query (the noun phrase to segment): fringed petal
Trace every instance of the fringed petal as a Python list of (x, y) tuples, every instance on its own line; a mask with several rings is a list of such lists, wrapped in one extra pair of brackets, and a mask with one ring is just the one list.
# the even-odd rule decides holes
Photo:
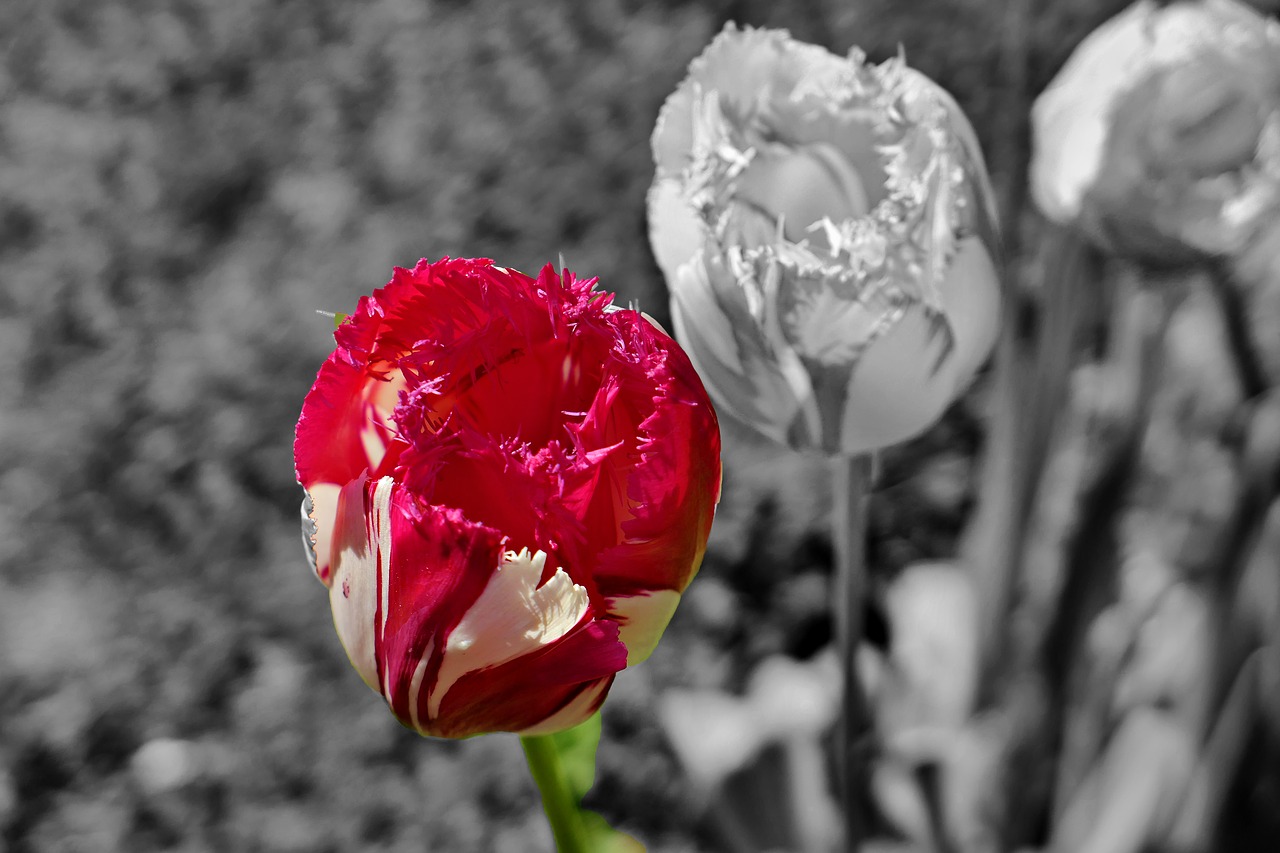
[[(317, 572), (327, 581), (339, 636), (361, 678), (382, 693), (398, 720), (424, 734), (459, 737), (493, 730), (551, 732), (579, 723), (599, 707), (616, 672), (648, 655), (701, 558), (719, 488), (719, 436), (715, 417), (692, 365), (670, 339), (636, 311), (616, 309), (593, 282), (545, 267), (535, 279), (485, 261), (445, 260), (397, 270), (389, 285), (365, 298), (337, 334), (338, 346), (305, 403), (297, 441), (299, 476), (309, 489)], [(371, 441), (370, 416), (379, 430)]]
[[(671, 290), (674, 328), (720, 409), (781, 444), (835, 454), (849, 452), (851, 434), (859, 452), (903, 440), (928, 426), (950, 401), (936, 391), (962, 388), (993, 346), (1001, 280), (992, 263), (980, 280), (960, 245), (973, 237), (988, 261), (999, 251), (993, 197), (975, 134), (952, 97), (898, 57), (872, 65), (856, 49), (845, 58), (793, 40), (785, 31), (740, 30), (729, 25), (690, 67), (689, 75), (664, 106), (652, 140), (656, 174), (649, 201), (651, 243)], [(955, 352), (960, 324), (967, 335), (966, 353)]]
[(437, 507), (423, 507), (402, 487), (394, 486), (386, 513), (387, 528), (378, 500), (370, 507), (371, 539), (375, 539), (379, 570), (379, 596), (376, 624), (377, 657), (381, 690), (394, 714), (407, 725), (413, 726), (419, 698), (428, 694), (435, 682), (449, 634), (481, 595), (502, 560), (503, 538), (498, 531), (467, 519), (456, 510)]
[(544, 551), (548, 555), (547, 576), (558, 567), (567, 567), (574, 579), (594, 591), (594, 582), (577, 569), (571, 557), (585, 538), (579, 520), (564, 508), (560, 495), (563, 470), (569, 465), (562, 450), (554, 445), (536, 451), (527, 445), (465, 429), (442, 436), (427, 452), (406, 455), (405, 483), (426, 502), (455, 508), (467, 518), (503, 532), (509, 547)]
[[(653, 388), (648, 414), (635, 428), (637, 459), (627, 468), (625, 493), (610, 496), (621, 502), (613, 514), (620, 522), (622, 538), (599, 551), (593, 574), (603, 596), (629, 595), (648, 590), (683, 591), (698, 569), (709, 531), (720, 486), (719, 429), (713, 409), (698, 402), (706, 396), (700, 380), (687, 356), (666, 336), (638, 316), (618, 317), (633, 337), (629, 349), (647, 353), (644, 366)], [(600, 532), (598, 526), (588, 525), (588, 536)]]
[(560, 568), (543, 584), (542, 579), (546, 555), (540, 551), (533, 553), (524, 548), (518, 553), (508, 553), (481, 593), (450, 632), (443, 651), (441, 667), (428, 702), (429, 715), (436, 718), (443, 697), (458, 679), (469, 672), (492, 668), (538, 650), (543, 646), (558, 641), (582, 621), (591, 606), (586, 588), (574, 583)]
[(689, 74), (661, 109), (652, 140), (652, 146), (660, 176), (675, 175), (686, 166), (693, 150), (695, 112), (704, 93), (711, 92), (722, 96), (728, 109), (748, 115), (777, 92), (784, 98), (792, 92), (805, 71), (833, 56), (821, 49), (792, 42), (785, 30), (740, 29), (730, 22), (690, 65)]
[[(626, 649), (618, 639), (618, 625), (606, 620), (594, 620), (584, 623), (558, 641), (536, 651), (490, 669), (470, 672), (460, 678), (442, 698), (439, 716), (424, 727), (428, 734), (450, 737), (463, 737), (489, 731), (544, 731), (546, 721), (558, 716), (560, 727), (567, 728), (583, 721), (597, 709), (614, 674), (626, 667)], [(578, 717), (566, 719), (560, 712), (572, 706)], [(585, 693), (592, 697), (585, 703), (579, 701)]]

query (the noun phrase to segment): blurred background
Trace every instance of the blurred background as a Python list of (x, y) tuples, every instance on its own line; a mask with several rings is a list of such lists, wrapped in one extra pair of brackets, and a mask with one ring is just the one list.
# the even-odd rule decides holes
[[(1274, 287), (1231, 315), (1188, 273), (1159, 297), (1127, 270), (1050, 231), (1026, 202), (1029, 106), (1081, 37), (1126, 4), (1120, 0), (752, 0), (734, 2), (349, 0), (3, 0), (0, 20), (0, 851), (59, 851), (551, 851), (551, 840), (515, 737), (429, 742), (400, 727), (348, 665), (300, 546), (291, 443), (300, 404), (332, 342), (329, 318), (421, 257), (487, 256), (530, 273), (556, 259), (666, 322), (666, 291), (647, 244), (643, 197), (653, 176), (648, 141), (660, 104), (725, 21), (777, 27), (843, 54), (855, 43), (878, 61), (898, 52), (957, 96), (983, 141), (1005, 222), (1012, 307), (999, 361), (928, 435), (884, 454), (870, 524), (871, 602), (864, 665), (881, 724), (868, 801), (880, 850), (1280, 850), (1280, 513), (1275, 502), (1280, 299)], [(620, 675), (605, 711), (597, 784), (587, 803), (655, 851), (818, 850), (832, 817), (824, 789), (831, 717), (829, 485), (823, 462), (770, 449), (726, 422), (724, 498), (705, 565), (653, 659)], [(1242, 309), (1260, 346), (1261, 391), (1237, 375)], [(1044, 287), (1050, 273), (1079, 287)]]

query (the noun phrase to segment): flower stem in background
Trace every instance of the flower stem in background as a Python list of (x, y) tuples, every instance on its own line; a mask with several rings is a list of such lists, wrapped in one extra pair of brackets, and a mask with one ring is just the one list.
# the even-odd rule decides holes
[(867, 507), (872, 475), (872, 457), (868, 454), (833, 458), (833, 497), (832, 532), (836, 564), (835, 581), (835, 630), (843, 676), (843, 703), (840, 728), (837, 733), (840, 804), (845, 817), (846, 849), (857, 850), (866, 832), (863, 806), (871, 729), (869, 711), (858, 673), (857, 652), (863, 631), (862, 617), (866, 596), (865, 544), (867, 529)]
[(553, 833), (559, 853), (590, 853), (588, 832), (579, 805), (580, 798), (574, 791), (563, 763), (554, 735), (521, 736), (521, 741), (532, 776), (540, 791), (544, 809)]
[(1236, 374), (1244, 397), (1251, 399), (1263, 393), (1268, 388), (1268, 382), (1252, 342), (1252, 335), (1247, 318), (1248, 306), (1227, 265), (1218, 258), (1205, 264), (1210, 279), (1212, 290), (1220, 309), (1228, 333), (1226, 337)]
[(1033, 40), (1029, 35), (1033, 13), (1032, 5), (1022, 0), (1006, 0), (1002, 8), (992, 4), (991, 13), (1000, 36), (999, 64), (1005, 104), (1012, 107), (1002, 110), (1001, 133), (993, 137), (992, 162), (1005, 164), (997, 190), (1003, 248), (1006, 258), (1015, 257), (1021, 248), (1021, 222), (1027, 194), (1026, 174), (1030, 156), (1030, 68), (1029, 53)]
[(1006, 322), (1002, 327), (992, 383), (995, 403), (984, 448), (978, 495), (982, 496), (960, 544), (961, 561), (977, 582), (983, 614), (979, 626), (982, 662), (978, 704), (992, 703), (999, 685), (1013, 669), (1039, 666), (1030, 645), (1021, 645), (1009, 636), (1016, 583), (1024, 570), (1022, 558), (1037, 492), (1069, 394), (1073, 352), (1083, 328), (1100, 323), (1107, 297), (1101, 290), (1103, 257), (1077, 231), (1063, 226), (1050, 226), (1039, 244), (1035, 266), (1040, 279), (1034, 298), (1012, 286), (1003, 293), (1003, 315), (1010, 318), (1024, 317), (1033, 304), (1038, 318), (1034, 339), (1024, 331), (1022, 322)]

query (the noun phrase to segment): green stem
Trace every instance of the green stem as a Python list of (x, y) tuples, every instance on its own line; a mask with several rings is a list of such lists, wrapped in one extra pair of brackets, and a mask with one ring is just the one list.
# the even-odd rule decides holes
[(587, 831), (583, 821), (579, 803), (570, 787), (555, 740), (549, 734), (520, 737), (532, 777), (540, 790), (544, 809), (553, 833), (559, 853), (590, 853)]
[(846, 827), (846, 850), (859, 850), (866, 833), (863, 799), (865, 788), (865, 767), (870, 759), (872, 724), (857, 669), (857, 653), (863, 632), (863, 612), (866, 596), (865, 542), (867, 533), (867, 506), (872, 474), (871, 455), (833, 459), (833, 497), (832, 530), (836, 564), (835, 581), (835, 627), (843, 677), (843, 708), (841, 728), (838, 733), (840, 799)]

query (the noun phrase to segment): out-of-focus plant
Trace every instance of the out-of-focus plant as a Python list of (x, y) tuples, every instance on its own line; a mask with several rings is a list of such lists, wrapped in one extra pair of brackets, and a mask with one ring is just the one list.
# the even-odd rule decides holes
[[(1073, 231), (1120, 260), (1107, 292), (1113, 315), (1107, 345), (1111, 365), (1084, 365), (1076, 378), (1096, 369), (1097, 388), (1078, 384), (1069, 415), (1077, 424), (1058, 436), (1058, 453), (1083, 472), (1073, 485), (1043, 481), (1036, 554), (1024, 569), (1045, 592), (1035, 595), (1046, 629), (1021, 630), (1021, 639), (1038, 650), (1050, 702), (1065, 705), (1055, 745), (1039, 753), (1055, 777), (1048, 841), (1052, 850), (1231, 849), (1226, 792), (1250, 783), (1273, 784), (1243, 759), (1263, 702), (1259, 673), (1270, 638), (1243, 618), (1240, 587), (1251, 582), (1267, 509), (1280, 487), (1273, 463), (1250, 460), (1250, 440), (1269, 407), (1280, 372), (1280, 281), (1273, 276), (1280, 242), (1280, 25), (1234, 0), (1141, 0), (1087, 36), (1033, 108), (1032, 196), (1052, 223), (1051, 241)], [(1043, 286), (1050, 295), (1091, 288), (1091, 283), (1052, 267)]]
[(304, 404), (295, 442), (296, 475), (308, 493), (304, 509), (311, 564), (329, 592), (337, 633), (353, 665), (402, 723), (425, 735), (461, 737), (498, 730), (520, 732), (562, 850), (584, 849), (571, 820), (577, 801), (554, 766), (558, 753), (549, 735), (584, 723), (598, 710), (617, 672), (648, 657), (701, 561), (719, 491), (719, 436), (716, 417), (695, 372), (678, 346), (637, 311), (615, 309), (594, 284), (546, 267), (536, 279), (482, 260), (447, 259), (397, 271), (389, 284), (361, 301), (336, 329), (337, 348), (323, 366)]
[(1030, 183), (1035, 201), (1051, 220), (1078, 225), (1103, 248), (1156, 265), (1167, 266), (1240, 253), (1268, 232), (1280, 215), (1280, 25), (1235, 0), (1181, 0), (1167, 4), (1142, 0), (1092, 32), (1033, 106), (1035, 144)]
[(835, 454), (861, 453), (904, 440), (930, 426), (971, 379), (994, 344), (999, 318), (998, 251), (990, 187), (977, 141), (965, 117), (946, 92), (898, 58), (870, 65), (856, 49), (846, 58), (791, 40), (785, 31), (740, 29), (730, 26), (712, 42), (662, 109), (652, 141), (657, 174), (649, 199), (650, 241), (671, 290), (673, 324), (719, 408), (785, 445)]
[[(676, 755), (705, 806), (720, 817), (720, 827), (734, 849), (774, 849), (782, 845), (802, 851), (829, 851), (839, 843), (842, 823), (827, 792), (826, 760), (821, 748), (822, 736), (831, 726), (840, 710), (840, 681), (835, 656), (829, 651), (803, 663), (783, 654), (767, 658), (756, 667), (741, 698), (712, 689), (670, 689), (660, 698), (657, 711)], [(753, 798), (743, 801), (725, 795), (735, 776), (740, 785), (764, 792), (767, 808)], [(777, 798), (779, 787), (786, 795)]]
[(857, 779), (870, 731), (855, 666), (864, 586), (862, 556), (871, 451), (913, 437), (934, 423), (971, 380), (996, 341), (1001, 303), (998, 242), (991, 188), (974, 132), (951, 96), (897, 56), (877, 66), (856, 49), (842, 58), (776, 30), (739, 29), (731, 24), (710, 44), (663, 106), (651, 141), (657, 171), (648, 201), (651, 244), (670, 288), (674, 327), (719, 409), (778, 443), (831, 456), (835, 474), (833, 518), (838, 567), (835, 612), (845, 688), (841, 758), (849, 846), (862, 838)]

